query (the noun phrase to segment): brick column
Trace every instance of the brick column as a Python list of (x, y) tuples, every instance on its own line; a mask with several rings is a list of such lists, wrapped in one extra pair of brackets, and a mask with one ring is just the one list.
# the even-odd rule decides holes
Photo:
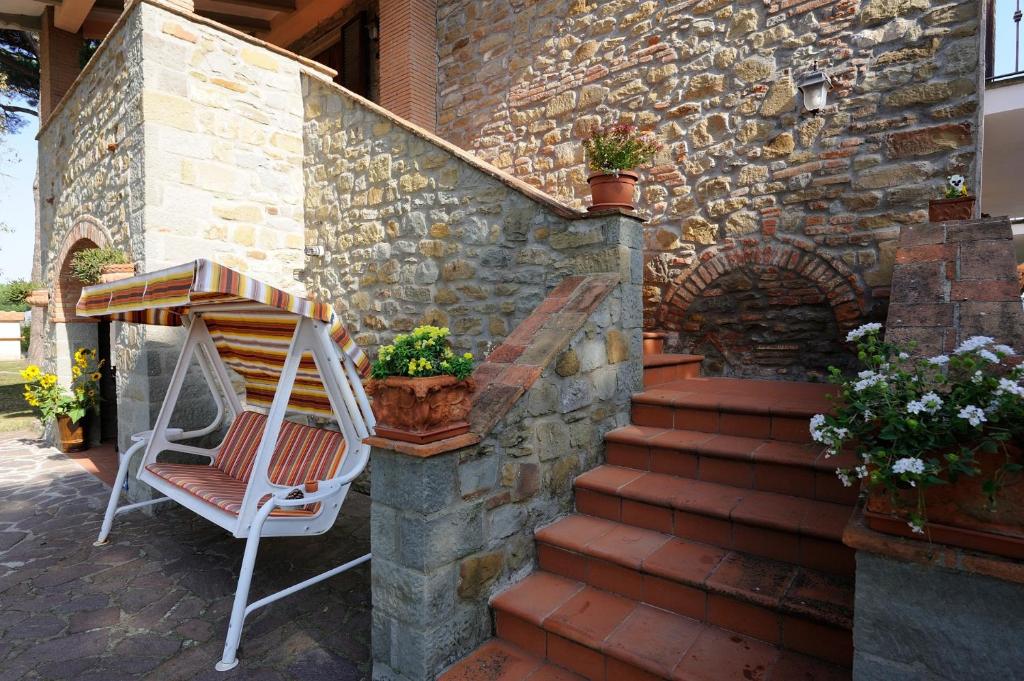
[(77, 77), (81, 70), (79, 59), (83, 41), (81, 33), (70, 33), (54, 27), (54, 7), (46, 7), (42, 20), (39, 48), (40, 72), (40, 119), (45, 120), (57, 105)]
[(434, 131), (436, 123), (437, 63), (436, 0), (380, 0), (380, 104), (394, 113), (430, 131)]

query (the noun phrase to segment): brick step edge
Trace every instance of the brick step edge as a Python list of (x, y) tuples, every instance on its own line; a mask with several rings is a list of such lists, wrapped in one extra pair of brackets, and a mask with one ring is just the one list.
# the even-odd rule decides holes
[(723, 484), (727, 484), (853, 506), (858, 496), (857, 488), (843, 486), (835, 473), (836, 468), (855, 466), (860, 460), (853, 454), (826, 457), (823, 446), (686, 430), (667, 429), (644, 426), (627, 426), (608, 432), (605, 437), (607, 462), (612, 465)]
[[(667, 678), (688, 679), (686, 665), (695, 663), (689, 654), (684, 654), (672, 670), (665, 667), (659, 655), (636, 644), (635, 637), (629, 635), (627, 622), (639, 614), (658, 623), (647, 628), (652, 646), (663, 649), (667, 641), (678, 640), (677, 630), (687, 630), (737, 644), (737, 648), (759, 651), (770, 658), (765, 667), (771, 667), (780, 657), (795, 654), (801, 657), (819, 655), (812, 663), (833, 669), (833, 665), (848, 668), (852, 663), (852, 639), (849, 632), (842, 632), (842, 640), (824, 642), (815, 637), (815, 630), (807, 631), (793, 624), (790, 635), (797, 648), (780, 646), (598, 589), (577, 581), (540, 571), (492, 599), (498, 636), (537, 656), (590, 678), (631, 679)], [(726, 670), (734, 659), (716, 655), (696, 662), (721, 666), (720, 679), (743, 678)], [(535, 606), (536, 597), (524, 598), (531, 591), (544, 592), (545, 607), (539, 611)], [(835, 648), (837, 660), (821, 660), (820, 651)], [(594, 607), (577, 602), (590, 600)], [(608, 674), (597, 671), (607, 665)]]
[[(841, 543), (842, 533), (854, 509), (850, 506), (796, 497), (605, 465), (578, 476), (574, 483), (576, 508), (578, 512), (715, 546), (795, 564), (833, 574), (852, 575), (854, 568), (854, 551)], [(800, 518), (784, 517), (769, 518), (740, 509), (745, 498), (748, 506), (797, 505), (804, 507)], [(681, 483), (706, 497), (699, 500), (667, 499), (656, 491), (656, 487)]]
[[(747, 626), (736, 631), (768, 641), (761, 633), (762, 623), (775, 614), (805, 619), (832, 628), (852, 630), (852, 580), (838, 578), (806, 568), (699, 543), (640, 528), (629, 527), (628, 546), (616, 547), (613, 531), (621, 528), (621, 524), (585, 516), (568, 516), (535, 532), (541, 569), (696, 619), (728, 628), (727, 622), (707, 619), (715, 614), (709, 607), (721, 605), (723, 600), (735, 601), (752, 614)], [(820, 584), (831, 597), (844, 589), (850, 597), (850, 606), (821, 600), (801, 599), (801, 592)], [(772, 571), (781, 586), (782, 597), (769, 597), (753, 583), (759, 573), (770, 583)], [(755, 579), (747, 586), (745, 578), (733, 578), (731, 585), (727, 572), (755, 572)], [(726, 579), (712, 579), (720, 567)]]
[(438, 681), (493, 681), (498, 678), (507, 681), (528, 681), (532, 679), (551, 681), (587, 681), (582, 677), (577, 675), (564, 668), (554, 665), (507, 641), (495, 638), (487, 641), (450, 667), (438, 677)]
[(700, 364), (706, 358), (702, 355), (679, 354), (667, 353), (644, 354), (642, 360), (644, 369), (657, 367), (672, 366), (687, 364)]

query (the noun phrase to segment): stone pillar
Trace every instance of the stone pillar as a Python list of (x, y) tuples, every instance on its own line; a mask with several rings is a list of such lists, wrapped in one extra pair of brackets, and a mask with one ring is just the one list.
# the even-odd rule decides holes
[(84, 42), (81, 33), (69, 33), (54, 26), (54, 7), (47, 7), (42, 17), (39, 46), (40, 74), (40, 120), (45, 121), (75, 80), (81, 71), (80, 62), (80, 51)]
[(948, 545), (885, 535), (866, 528), (858, 512), (845, 531), (844, 542), (857, 550), (856, 597), (854, 612), (854, 681), (980, 681), (1013, 677), (1021, 667), (1020, 631), (1024, 631), (1024, 565), (1018, 560), (961, 549)]
[(430, 131), (434, 131), (436, 125), (437, 63), (436, 0), (382, 0), (380, 4), (380, 104), (394, 113)]
[(374, 447), (371, 456), (372, 521), (371, 525), (373, 618), (372, 641), (375, 681), (431, 681), (445, 668), (490, 635), (490, 618), (486, 601), (459, 599), (459, 561), (484, 547), (485, 500), (479, 497), (464, 501), (459, 491), (459, 455), (472, 455), (472, 447), (423, 458)]

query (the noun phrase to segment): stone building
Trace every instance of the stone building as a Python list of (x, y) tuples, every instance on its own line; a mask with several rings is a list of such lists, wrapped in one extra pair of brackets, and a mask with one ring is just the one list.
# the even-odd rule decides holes
[[(703, 356), (704, 375), (800, 380), (850, 362), (845, 333), (862, 322), (886, 320), (900, 231), (928, 223), (927, 201), (940, 193), (948, 174), (960, 173), (981, 194), (986, 17), (976, 0), (391, 0), (132, 0), (117, 2), (20, 0), (0, 21), (39, 30), (42, 68), (38, 231), (34, 268), (53, 291), (44, 327), (37, 330), (58, 370), (68, 372), (70, 351), (110, 334), (110, 359), (117, 368), (118, 440), (150, 426), (179, 338), (174, 333), (95, 325), (73, 315), (79, 286), (68, 274), (68, 258), (83, 247), (117, 246), (144, 272), (204, 256), (290, 291), (331, 301), (358, 342), (370, 350), (422, 322), (451, 326), (460, 348), (488, 356), (476, 440), (416, 468), (393, 451), (379, 456), (374, 478), (409, 487), (375, 503), (375, 528), (391, 531), (374, 568), (413, 593), (374, 612), (375, 655), (382, 679), (430, 678), (491, 633), (487, 598), (521, 578), (536, 561), (532, 530), (572, 507), (572, 478), (603, 462), (604, 434), (630, 422), (630, 394), (641, 389), (640, 330), (666, 332), (669, 351)], [(588, 213), (587, 169), (581, 142), (595, 127), (622, 120), (654, 133), (665, 146), (640, 182), (636, 215)], [(681, 512), (622, 499), (613, 479), (578, 477), (576, 506), (618, 504), (672, 522)], [(801, 536), (822, 569), (852, 570), (852, 557), (829, 526)], [(821, 68), (833, 82), (825, 108), (807, 112), (799, 93), (801, 78)], [(845, 522), (851, 500), (818, 481), (821, 470), (801, 471), (814, 499)], [(778, 427), (799, 444), (806, 430), (797, 411), (755, 422), (774, 438)], [(425, 557), (393, 540), (436, 530), (441, 546)], [(655, 450), (626, 439), (618, 442), (620, 466)], [(104, 40), (84, 69), (75, 62), (84, 38)], [(666, 406), (652, 397), (640, 410), (659, 428)], [(439, 527), (439, 516), (471, 528), (456, 539)], [(538, 330), (555, 307), (561, 334)], [(829, 662), (849, 663), (841, 644), (830, 644)], [(557, 295), (564, 279), (581, 288), (572, 300)], [(439, 484), (450, 499), (438, 501), (423, 480)], [(838, 636), (832, 620), (813, 635)], [(439, 625), (433, 616), (442, 605), (451, 618)]]

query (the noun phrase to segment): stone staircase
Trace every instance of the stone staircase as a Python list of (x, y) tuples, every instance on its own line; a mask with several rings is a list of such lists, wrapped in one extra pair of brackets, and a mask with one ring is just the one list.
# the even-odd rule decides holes
[(787, 681), (829, 681), (851, 678), (854, 553), (840, 542), (857, 493), (841, 486), (833, 471), (851, 462), (844, 458), (825, 459), (821, 447), (809, 442), (808, 418), (829, 408), (827, 385), (698, 377), (700, 357), (677, 355), (645, 356), (645, 391), (633, 398), (632, 425), (607, 434), (607, 463), (575, 479), (576, 512), (536, 532), (539, 571), (492, 599), (498, 636), (442, 675), (444, 681), (591, 679), (614, 681), (645, 679)]

